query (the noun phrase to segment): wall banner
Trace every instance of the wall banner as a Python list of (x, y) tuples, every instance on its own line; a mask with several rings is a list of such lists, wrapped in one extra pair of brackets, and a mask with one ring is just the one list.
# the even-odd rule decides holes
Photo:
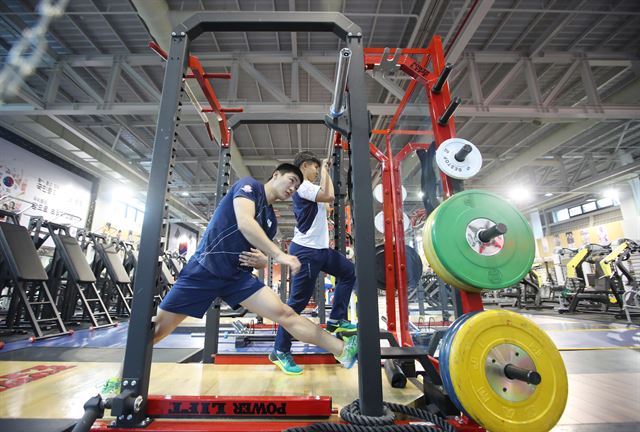
[(62, 224), (68, 224), (78, 227), (84, 227), (86, 220), (91, 197), (92, 182), (73, 173), (26, 150), (0, 137), (0, 208), (17, 212), (25, 210), (24, 215), (21, 221), (25, 226), (28, 222), (28, 216), (42, 216), (47, 220)]

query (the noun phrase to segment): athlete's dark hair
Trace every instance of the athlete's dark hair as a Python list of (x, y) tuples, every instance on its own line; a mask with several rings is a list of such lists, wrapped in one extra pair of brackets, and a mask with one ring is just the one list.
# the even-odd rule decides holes
[(312, 152), (308, 151), (302, 151), (297, 154), (294, 158), (294, 165), (299, 168), (305, 162), (312, 162), (317, 164), (321, 168), (322, 164), (318, 157)]
[(271, 177), (273, 177), (273, 175), (276, 171), (282, 173), (280, 174), (292, 173), (296, 175), (299, 179), (301, 184), (304, 180), (304, 178), (302, 173), (300, 169), (294, 165), (289, 163), (283, 163), (279, 165), (278, 165), (274, 171)]

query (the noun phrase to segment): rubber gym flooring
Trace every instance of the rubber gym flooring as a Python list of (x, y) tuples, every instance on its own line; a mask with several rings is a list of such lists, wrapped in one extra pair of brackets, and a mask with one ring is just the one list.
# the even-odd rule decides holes
[[(47, 430), (63, 430), (67, 420), (82, 416), (82, 405), (110, 377), (118, 374), (124, 352), (127, 324), (123, 322), (119, 327), (94, 331), (78, 330), (71, 336), (31, 343), (24, 341), (9, 342), (0, 352), (0, 431), (20, 430), (25, 425), (17, 419), (58, 419), (47, 426)], [(563, 416), (554, 431), (575, 432), (640, 431), (640, 326), (584, 320), (579, 316), (558, 316), (551, 311), (546, 314), (526, 314), (548, 333), (560, 350), (569, 375), (569, 400)], [(155, 348), (150, 387), (150, 394), (197, 395), (330, 395), (337, 410), (357, 398), (358, 388), (357, 368), (347, 370), (335, 365), (305, 365), (305, 373), (300, 376), (285, 376), (271, 364), (248, 365), (213, 365), (192, 362), (204, 344), (203, 321), (190, 320)], [(221, 353), (266, 354), (272, 347), (271, 342), (255, 342), (244, 348), (235, 348), (233, 336), (222, 330), (219, 341)], [(392, 389), (381, 370), (385, 401), (409, 404), (420, 396), (418, 389), (410, 383), (403, 389)], [(294, 343), (295, 353), (318, 353), (319, 349), (300, 343)], [(257, 332), (267, 334), (274, 332), (270, 329)]]

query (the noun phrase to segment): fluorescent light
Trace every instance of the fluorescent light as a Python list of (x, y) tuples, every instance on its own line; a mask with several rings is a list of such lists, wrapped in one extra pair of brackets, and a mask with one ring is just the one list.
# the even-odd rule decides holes
[(129, 188), (121, 186), (120, 187), (116, 187), (112, 192), (112, 199), (115, 200), (122, 201), (126, 201), (131, 198), (132, 198), (133, 194), (133, 191)]
[(419, 190), (418, 195), (419, 198), (423, 198), (424, 196), (424, 192), (420, 191)]
[(548, 192), (543, 195), (546, 197), (550, 197), (554, 195), (553, 193), (549, 192)]
[(612, 199), (614, 201), (619, 201), (619, 195), (617, 190), (612, 188), (608, 189), (606, 189), (603, 193), (603, 195), (604, 197)]
[(190, 195), (188, 191), (183, 191), (179, 194), (183, 197), (188, 197)]
[(528, 201), (530, 198), (530, 194), (529, 190), (521, 186), (515, 186), (509, 191), (508, 195), (511, 199), (515, 201), (520, 202)]

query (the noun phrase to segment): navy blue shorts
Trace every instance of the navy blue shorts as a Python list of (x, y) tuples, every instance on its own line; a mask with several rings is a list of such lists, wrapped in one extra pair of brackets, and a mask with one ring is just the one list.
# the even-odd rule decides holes
[(248, 272), (240, 272), (232, 279), (222, 279), (212, 274), (195, 260), (188, 262), (181, 272), (176, 282), (164, 298), (159, 307), (166, 311), (195, 317), (202, 318), (213, 302), (218, 296), (235, 309), (240, 303), (248, 298), (264, 286), (263, 282)]

